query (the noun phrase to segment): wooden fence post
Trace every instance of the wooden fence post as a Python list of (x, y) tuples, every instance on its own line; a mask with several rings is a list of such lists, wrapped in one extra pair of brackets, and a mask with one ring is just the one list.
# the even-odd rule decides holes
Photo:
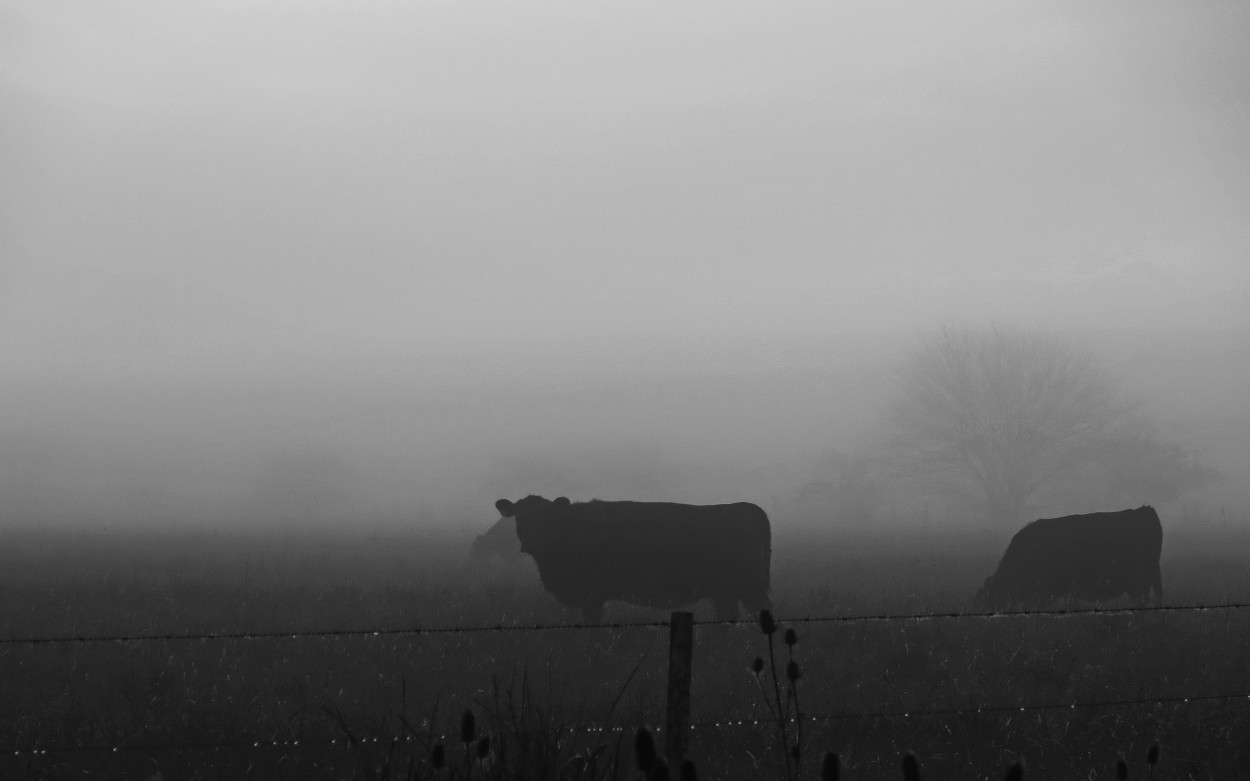
[(666, 756), (670, 770), (676, 777), (686, 753), (686, 745), (690, 708), (693, 635), (693, 613), (680, 611), (671, 613), (670, 624), (669, 671), (668, 678), (666, 738)]

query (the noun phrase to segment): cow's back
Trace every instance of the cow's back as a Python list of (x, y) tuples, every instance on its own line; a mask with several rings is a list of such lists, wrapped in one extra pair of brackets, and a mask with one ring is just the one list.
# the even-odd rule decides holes
[(581, 539), (574, 547), (597, 564), (590, 584), (610, 599), (621, 599), (654, 606), (672, 606), (714, 596), (727, 590), (763, 595), (768, 593), (771, 534), (768, 518), (760, 507), (747, 503), (703, 506), (648, 502), (591, 502), (573, 507), (581, 514), (570, 534)]
[(771, 534), (768, 518), (760, 507), (747, 503), (702, 506), (655, 502), (550, 502), (539, 497), (528, 497), (516, 505), (500, 501), (505, 512), (518, 512), (518, 531), (525, 549), (533, 555), (544, 585), (562, 603), (583, 608), (587, 615), (594, 615), (604, 601), (619, 600), (657, 607), (674, 607), (711, 597), (724, 612), (741, 601), (755, 607), (768, 605)]
[(1013, 538), (1004, 557), (1006, 563), (1015, 554), (1025, 562), (1038, 553), (1069, 557), (1074, 560), (1105, 561), (1108, 556), (1119, 558), (1126, 552), (1157, 559), (1161, 551), (1162, 541), (1162, 528), (1157, 515), (1151, 506), (1133, 510), (1075, 515), (1034, 521), (1023, 528)]
[(995, 588), (1002, 598), (1036, 603), (1050, 599), (1067, 598), (1100, 601), (1153, 586), (1161, 592), (1158, 565), (1162, 544), (1162, 527), (1153, 508), (1146, 506), (1134, 510), (1076, 515), (1034, 521), (1023, 528), (1012, 538), (994, 576)]

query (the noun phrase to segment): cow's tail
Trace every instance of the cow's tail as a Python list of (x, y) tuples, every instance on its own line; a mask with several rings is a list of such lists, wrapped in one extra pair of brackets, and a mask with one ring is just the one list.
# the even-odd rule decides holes
[(762, 609), (772, 609), (771, 598), (770, 570), (771, 550), (766, 540), (764, 544), (755, 546), (749, 556), (739, 558), (740, 566), (736, 579), (739, 598), (747, 610), (755, 616)]
[(755, 563), (751, 600), (757, 604), (748, 603), (748, 607), (753, 610), (771, 609), (771, 527), (767, 517), (762, 509), (754, 505), (747, 505), (756, 515), (749, 536), (744, 536), (744, 541), (748, 539), (758, 558)]
[(760, 579), (759, 577), (761, 599), (764, 607), (771, 608), (771, 594), (770, 571), (771, 551), (770, 547), (766, 547), (761, 554), (760, 569)]
[(1163, 586), (1161, 568), (1157, 560), (1156, 560), (1152, 575), (1152, 584), (1155, 594), (1155, 605), (1161, 607), (1164, 599)]
[(1162, 606), (1164, 597), (1160, 562), (1163, 537), (1163, 529), (1157, 513), (1151, 506), (1144, 506), (1139, 510), (1148, 512), (1150, 530), (1153, 567), (1151, 585), (1155, 593), (1155, 606)]

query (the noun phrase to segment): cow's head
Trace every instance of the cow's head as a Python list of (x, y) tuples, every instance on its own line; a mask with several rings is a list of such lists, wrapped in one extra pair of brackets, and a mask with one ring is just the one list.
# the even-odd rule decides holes
[(501, 518), (485, 532), (476, 537), (472, 544), (470, 553), (472, 558), (480, 560), (492, 559), (496, 558), (509, 561), (518, 560), (521, 554), (518, 540), (515, 530), (515, 520), (508, 518)]
[(544, 547), (544, 542), (559, 532), (553, 527), (568, 517), (567, 511), (572, 504), (565, 496), (550, 501), (538, 495), (530, 495), (515, 503), (505, 499), (498, 500), (495, 504), (496, 508), (504, 518), (516, 518), (516, 533), (521, 545), (521, 552), (535, 556), (535, 547), (540, 549)]

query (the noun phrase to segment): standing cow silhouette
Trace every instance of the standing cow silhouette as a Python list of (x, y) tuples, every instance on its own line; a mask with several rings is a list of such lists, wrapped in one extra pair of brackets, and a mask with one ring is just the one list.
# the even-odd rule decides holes
[(611, 502), (595, 500), (576, 504), (563, 497), (552, 500), (532, 495), (516, 502), (502, 499), (495, 503), (502, 517), (515, 519), (522, 552), (534, 557), (544, 587), (563, 605), (580, 609), (586, 623), (601, 623), (605, 602), (619, 600), (650, 607), (675, 608), (710, 598), (719, 619), (738, 618), (740, 603), (753, 612), (769, 606), (771, 541), (771, 527), (765, 512), (755, 504), (694, 505), (654, 502)]
[(1163, 587), (1160, 566), (1162, 527), (1157, 514), (1151, 506), (1135, 509), (1034, 520), (1015, 534), (1002, 557), (995, 573), (986, 579), (974, 600), (974, 610), (998, 610), (1012, 608), (1043, 609), (1059, 603), (1108, 601), (1127, 594), (1139, 605), (1146, 605), (1153, 590), (1155, 606), (1162, 605)]

